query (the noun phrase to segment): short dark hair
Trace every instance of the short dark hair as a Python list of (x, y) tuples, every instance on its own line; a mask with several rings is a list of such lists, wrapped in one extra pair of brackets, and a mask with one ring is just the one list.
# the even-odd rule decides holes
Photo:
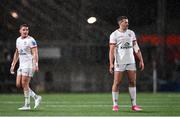
[(22, 27), (29, 27), (28, 24), (21, 24), (20, 26), (20, 30)]
[(120, 20), (121, 21), (124, 19), (129, 19), (125, 16), (120, 16), (117, 18), (117, 22), (118, 24)]

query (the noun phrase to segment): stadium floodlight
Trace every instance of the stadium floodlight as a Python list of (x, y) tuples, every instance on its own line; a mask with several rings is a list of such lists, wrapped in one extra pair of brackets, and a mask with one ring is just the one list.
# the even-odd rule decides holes
[(17, 19), (18, 17), (18, 13), (15, 11), (11, 11), (10, 13), (13, 18)]
[(91, 17), (87, 19), (87, 22), (90, 24), (92, 24), (96, 22), (97, 21), (96, 17)]

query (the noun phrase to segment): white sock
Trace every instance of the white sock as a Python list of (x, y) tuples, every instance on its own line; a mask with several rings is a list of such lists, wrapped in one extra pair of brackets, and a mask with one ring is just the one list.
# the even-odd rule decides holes
[(30, 106), (30, 96), (29, 89), (28, 91), (24, 91), (25, 102), (25, 106)]
[(34, 100), (37, 99), (37, 95), (34, 91), (29, 88), (30, 96), (33, 97)]
[(129, 92), (131, 100), (132, 106), (135, 106), (136, 104), (136, 87), (129, 87)]
[(112, 92), (112, 94), (113, 106), (117, 106), (118, 104), (118, 98), (119, 92)]

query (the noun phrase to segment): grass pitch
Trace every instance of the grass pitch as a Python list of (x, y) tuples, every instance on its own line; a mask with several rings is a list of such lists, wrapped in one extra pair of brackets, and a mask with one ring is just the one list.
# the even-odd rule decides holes
[(128, 93), (123, 93), (119, 95), (119, 104), (120, 110), (117, 112), (113, 112), (112, 109), (112, 104), (111, 93), (77, 93), (67, 94), (61, 93), (59, 94), (43, 94), (41, 95), (43, 99), (39, 109), (35, 110), (33, 109), (34, 103), (33, 99), (31, 99), (31, 106), (32, 110), (28, 111), (19, 111), (18, 108), (22, 106), (24, 102), (24, 99), (22, 94), (0, 94), (0, 116), (180, 116), (180, 94), (178, 93), (160, 93), (156, 94), (146, 93), (138, 93), (137, 96), (137, 102), (143, 109), (143, 111), (139, 112), (133, 112), (131, 109), (131, 105), (129, 95)]

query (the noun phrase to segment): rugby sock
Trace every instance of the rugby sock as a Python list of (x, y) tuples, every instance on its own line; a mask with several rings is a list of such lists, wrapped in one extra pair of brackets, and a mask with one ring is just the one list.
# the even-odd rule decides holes
[(29, 88), (30, 96), (33, 97), (34, 100), (37, 99), (38, 96), (37, 95), (34, 91)]
[(136, 87), (129, 87), (129, 92), (131, 100), (132, 106), (135, 106), (136, 104)]
[(118, 98), (119, 92), (112, 92), (112, 94), (113, 106), (117, 106), (118, 104)]
[(29, 89), (28, 91), (24, 91), (25, 102), (25, 106), (30, 106), (30, 96)]

